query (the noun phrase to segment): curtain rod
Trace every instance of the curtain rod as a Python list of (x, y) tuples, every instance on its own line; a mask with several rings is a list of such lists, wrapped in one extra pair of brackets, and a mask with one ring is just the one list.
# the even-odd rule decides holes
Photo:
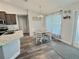
[(58, 13), (64, 11), (62, 10), (58, 10), (60, 11), (53, 12), (46, 15), (46, 16)]

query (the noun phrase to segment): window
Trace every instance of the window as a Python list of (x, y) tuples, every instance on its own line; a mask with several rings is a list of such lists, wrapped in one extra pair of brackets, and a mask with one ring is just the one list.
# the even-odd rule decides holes
[(46, 27), (47, 31), (52, 33), (56, 35), (61, 35), (61, 14), (57, 13), (57, 14), (48, 15), (46, 18), (46, 22), (44, 23), (46, 23)]

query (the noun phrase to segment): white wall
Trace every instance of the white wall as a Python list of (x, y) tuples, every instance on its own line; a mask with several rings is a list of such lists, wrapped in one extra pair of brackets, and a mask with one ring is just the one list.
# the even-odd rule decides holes
[(79, 2), (77, 2), (71, 5), (66, 7), (66, 9), (74, 10), (75, 11), (79, 11)]
[[(33, 34), (35, 31), (33, 30), (38, 29), (36, 27), (34, 27), (35, 24), (34, 23), (33, 17), (39, 16), (39, 14), (31, 12), (30, 10), (28, 18), (29, 18), (30, 36), (33, 36)], [(44, 19), (41, 20), (41, 24), (40, 25), (42, 26), (40, 29), (43, 29), (45, 27)], [(42, 25), (41, 25), (42, 24)]]
[(32, 17), (37, 16), (39, 15), (32, 12), (29, 12), (29, 17), (28, 15), (29, 20), (29, 24), (30, 30), (30, 36), (33, 36), (33, 30), (34, 30), (33, 26), (33, 22)]
[(73, 25), (74, 21), (73, 17), (73, 13), (70, 14), (71, 18), (72, 19), (62, 19), (62, 23), (61, 27), (62, 25), (62, 30), (61, 34), (62, 38), (61, 40), (66, 43), (71, 44), (72, 44), (72, 40), (73, 32)]
[(78, 11), (79, 9), (79, 2), (75, 3), (75, 4), (65, 7), (64, 10), (71, 10), (71, 14), (69, 15), (71, 15), (71, 19), (63, 19), (62, 22), (62, 41), (69, 44), (73, 44), (74, 36), (73, 37), (74, 33), (74, 21), (76, 20), (75, 15), (75, 11)]

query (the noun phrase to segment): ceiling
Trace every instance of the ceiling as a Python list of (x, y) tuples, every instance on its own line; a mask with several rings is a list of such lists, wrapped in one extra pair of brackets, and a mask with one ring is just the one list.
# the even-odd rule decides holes
[[(1, 1), (5, 2), (10, 4), (21, 8), (30, 10), (36, 12), (40, 12), (40, 9), (41, 11), (41, 13), (45, 14), (50, 13), (56, 10), (66, 6), (71, 5), (74, 3), (78, 2), (79, 0), (25, 0), (27, 1), (23, 0), (0, 0)], [(41, 5), (41, 9), (40, 8)]]

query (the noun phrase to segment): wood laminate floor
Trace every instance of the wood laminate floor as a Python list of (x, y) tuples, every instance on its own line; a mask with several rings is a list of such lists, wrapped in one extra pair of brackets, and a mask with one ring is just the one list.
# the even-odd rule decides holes
[(35, 44), (35, 39), (34, 39), (30, 37), (26, 36), (22, 38), (21, 41), (21, 54), (15, 59), (79, 59), (79, 50), (74, 48), (62, 43), (63, 42), (56, 41), (52, 41), (48, 43), (44, 44), (38, 45)]

